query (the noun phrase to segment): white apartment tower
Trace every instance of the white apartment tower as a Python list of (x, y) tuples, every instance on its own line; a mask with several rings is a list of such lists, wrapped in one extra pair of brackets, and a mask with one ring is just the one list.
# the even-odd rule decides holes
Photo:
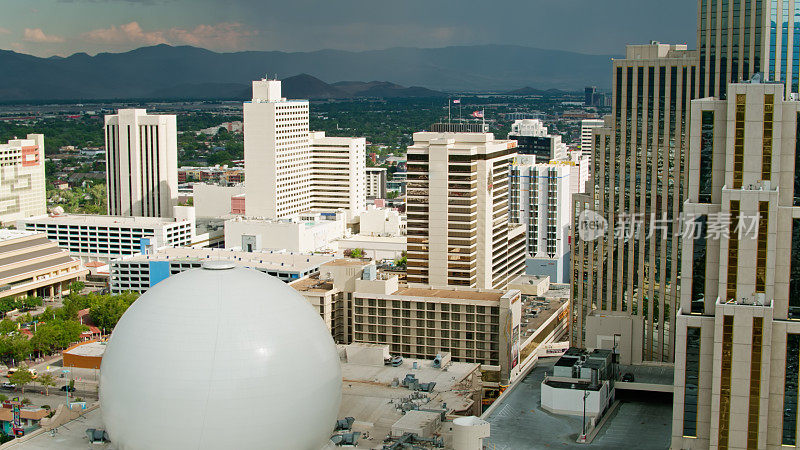
[(483, 289), (504, 289), (511, 279), (524, 271), (525, 257), (525, 231), (523, 226), (509, 224), (509, 169), (516, 152), (516, 142), (508, 140), (495, 140), (492, 133), (470, 132), (421, 132), (413, 134), (414, 144), (408, 148), (407, 213), (408, 256), (407, 279), (410, 284), (438, 287), (459, 286)]
[(108, 214), (118, 216), (173, 217), (178, 195), (177, 158), (177, 128), (175, 115), (150, 115), (143, 109), (120, 109), (116, 115), (107, 115), (105, 119), (107, 200)]
[(509, 219), (512, 224), (520, 224), (525, 227), (526, 243), (526, 273), (530, 275), (549, 276), (552, 283), (568, 283), (570, 270), (569, 234), (570, 229), (573, 177), (579, 177), (578, 167), (567, 161), (544, 163), (537, 163), (534, 155), (519, 155), (510, 169), (510, 194)]
[(366, 138), (334, 137), (325, 136), (325, 132), (311, 132), (310, 144), (312, 149), (311, 168), (312, 210), (330, 210), (345, 209), (349, 214), (351, 218), (366, 210)]
[(4, 224), (28, 217), (47, 214), (46, 206), (44, 138), (43, 134), (29, 134), (26, 139), (13, 139), (4, 144), (0, 144), (0, 157), (3, 161), (0, 165), (0, 211), (0, 223)]
[(366, 208), (366, 142), (364, 138), (328, 137), (322, 132), (309, 132), (309, 102), (305, 100), (291, 100), (281, 97), (281, 81), (262, 79), (253, 82), (253, 100), (244, 103), (244, 149), (246, 178), (245, 187), (248, 216), (275, 219), (298, 217), (302, 212), (346, 209), (349, 218), (356, 216)]
[(387, 169), (382, 167), (366, 167), (366, 197), (369, 199), (382, 199), (387, 197)]
[(604, 124), (604, 120), (600, 119), (583, 119), (581, 122), (580, 149), (585, 155), (591, 156), (593, 148), (593, 129), (602, 127)]
[(309, 140), (309, 104), (307, 100), (291, 100), (281, 97), (281, 82), (277, 80), (262, 79), (253, 81), (253, 100), (244, 103), (244, 152), (246, 176), (245, 188), (248, 216), (272, 219), (292, 217), (310, 209), (312, 202), (311, 179), (311, 150)]

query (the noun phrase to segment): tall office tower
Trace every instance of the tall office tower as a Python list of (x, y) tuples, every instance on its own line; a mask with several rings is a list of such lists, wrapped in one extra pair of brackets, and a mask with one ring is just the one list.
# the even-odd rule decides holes
[(680, 301), (676, 322), (675, 380), (672, 448), (692, 449), (719, 448), (763, 448), (796, 447), (800, 441), (798, 413), (798, 369), (800, 365), (800, 146), (800, 102), (785, 100), (783, 84), (761, 84), (754, 82), (728, 85), (728, 100), (706, 99), (692, 101), (688, 199), (683, 209), (689, 222), (684, 235)]
[(311, 162), (312, 210), (331, 210), (346, 209), (351, 218), (366, 210), (366, 138), (336, 137), (327, 137), (324, 132), (311, 132), (309, 141), (312, 154)]
[(543, 125), (542, 121), (535, 119), (522, 119), (514, 122), (508, 135), (508, 139), (517, 140), (518, 144), (517, 152), (521, 154), (536, 155), (542, 161), (559, 159), (560, 160), (565, 158), (567, 154), (567, 146), (561, 140), (561, 135), (548, 135), (548, 128)]
[(572, 178), (579, 176), (578, 166), (564, 162), (537, 163), (534, 155), (518, 155), (510, 169), (510, 194), (509, 219), (512, 224), (522, 224), (526, 231), (526, 273), (530, 275), (549, 276), (552, 283), (568, 283), (570, 270), (569, 235), (571, 215), (572, 193)]
[(381, 199), (386, 198), (387, 190), (387, 169), (382, 167), (366, 167), (366, 197), (369, 199), (373, 199), (377, 198)]
[(119, 216), (174, 217), (174, 208), (178, 202), (177, 145), (177, 128), (175, 115), (150, 115), (143, 109), (120, 109), (117, 114), (105, 116), (105, 129), (108, 205), (108, 214)]
[(584, 106), (595, 106), (595, 100), (597, 93), (597, 86), (590, 86), (585, 88), (585, 95)]
[(591, 158), (592, 150), (592, 143), (593, 129), (601, 127), (605, 124), (602, 119), (583, 119), (581, 122), (581, 143), (580, 150)]
[(2, 201), (0, 205), (0, 223), (5, 224), (29, 217), (47, 214), (46, 206), (44, 136), (40, 134), (29, 134), (26, 139), (16, 139), (10, 140), (5, 144), (0, 144), (0, 157), (3, 161), (0, 165), (0, 197)]
[(458, 286), (487, 289), (502, 289), (517, 275), (524, 272), (525, 258), (525, 230), (522, 225), (509, 225), (509, 167), (516, 154), (516, 143), (508, 140), (495, 140), (492, 133), (470, 132), (418, 132), (413, 135), (414, 144), (408, 148), (407, 223), (408, 245), (407, 281), (411, 284), (439, 287)]
[(768, 80), (786, 82), (786, 92), (798, 92), (800, 53), (800, 0), (698, 0), (698, 48), (700, 55), (698, 72), (699, 82), (699, 98), (709, 97), (726, 98), (727, 84), (750, 79), (754, 74), (762, 72)]
[(281, 81), (262, 79), (253, 82), (253, 100), (244, 103), (244, 128), (245, 188), (248, 216), (272, 219), (291, 217), (310, 209), (312, 203), (311, 174), (312, 158), (309, 140), (309, 103), (305, 100), (289, 100), (281, 97)]
[[(654, 43), (627, 46), (626, 59), (613, 60), (613, 101), (611, 117), (606, 120), (610, 126), (596, 129), (592, 175), (587, 194), (576, 195), (574, 217), (578, 230), (574, 235), (572, 287), (572, 344), (581, 347), (616, 349), (623, 364), (634, 364), (646, 361), (669, 362), (673, 361), (674, 318), (678, 296), (678, 278), (680, 254), (679, 240), (673, 236), (674, 225), (679, 216), (685, 196), (686, 163), (684, 142), (688, 127), (687, 118), (695, 76), (696, 52), (686, 50), (686, 46)], [(584, 223), (598, 223), (608, 221), (607, 233), (582, 233)]]

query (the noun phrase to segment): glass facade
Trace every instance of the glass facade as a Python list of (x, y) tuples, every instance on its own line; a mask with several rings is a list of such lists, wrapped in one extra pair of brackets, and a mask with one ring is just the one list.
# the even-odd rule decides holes
[(739, 246), (738, 235), (738, 225), (740, 214), (740, 202), (737, 200), (730, 200), (730, 215), (731, 221), (729, 231), (729, 237), (728, 241), (729, 245), (728, 251), (727, 274), (727, 291), (725, 299), (728, 301), (736, 299), (738, 276), (738, 250)]
[(742, 187), (744, 159), (745, 126), (746, 108), (746, 94), (736, 94), (736, 101), (735, 125), (734, 148), (734, 161), (733, 188), (738, 189)]
[(697, 437), (697, 416), (700, 362), (701, 329), (698, 327), (687, 327), (686, 355), (685, 383), (684, 396), (683, 425), (683, 435), (689, 437)]
[(699, 174), (699, 202), (704, 203), (710, 203), (712, 194), (713, 182), (712, 176), (713, 158), (714, 119), (714, 111), (703, 111), (701, 117), (700, 167)]
[(758, 293), (765, 293), (766, 283), (767, 250), (768, 242), (769, 206), (769, 201), (759, 201), (759, 216), (757, 242), (757, 253), (756, 268), (755, 291)]
[(772, 149), (773, 137), (773, 118), (774, 98), (774, 94), (766, 94), (764, 101), (763, 131), (762, 146), (762, 180), (770, 180), (771, 178)]
[(782, 445), (791, 446), (795, 446), (797, 442), (796, 437), (798, 396), (798, 367), (800, 364), (800, 334), (787, 334), (786, 357), (786, 367), (784, 389), (784, 393), (782, 435)]
[(701, 215), (695, 221), (696, 231), (694, 235), (694, 242), (692, 284), (691, 313), (701, 314), (704, 312), (705, 294), (705, 285), (707, 254), (707, 231), (708, 227), (707, 223), (708, 215)]
[(790, 272), (789, 295), (789, 301), (788, 314), (790, 319), (800, 319), (800, 219), (792, 219), (792, 235)]
[(734, 317), (726, 315), (723, 320), (723, 330), (722, 351), (720, 379), (720, 403), (719, 408), (718, 447), (719, 450), (727, 450), (729, 442), (730, 403), (731, 395), (731, 381), (732, 351), (733, 339), (732, 341)]
[(763, 317), (753, 317), (751, 352), (750, 383), (747, 440), (747, 448), (758, 448), (759, 423), (761, 375), (762, 346), (763, 336)]

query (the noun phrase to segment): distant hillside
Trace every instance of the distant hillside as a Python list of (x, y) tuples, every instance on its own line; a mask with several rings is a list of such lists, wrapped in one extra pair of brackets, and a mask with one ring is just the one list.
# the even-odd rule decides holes
[(568, 93), (568, 92), (559, 89), (555, 89), (541, 90), (527, 86), (522, 88), (506, 92), (505, 95), (520, 96), (559, 96)]
[[(188, 46), (157, 45), (120, 53), (102, 53), (91, 57), (83, 52), (64, 58), (42, 58), (0, 49), (0, 101), (154, 98), (239, 98), (253, 79), (276, 74), (288, 82), (296, 75), (307, 74), (313, 78), (295, 80), (297, 93), (307, 89), (310, 94), (299, 97), (341, 98), (356, 96), (396, 97), (441, 95), (437, 91), (505, 91), (522, 86), (536, 86), (540, 89), (580, 90), (587, 85), (606, 86), (610, 84), (610, 56), (590, 55), (560, 51), (500, 45), (462, 46), (428, 49), (404, 48), (359, 52), (324, 50), (309, 52), (256, 52), (220, 53)], [(357, 80), (330, 84), (340, 80)]]

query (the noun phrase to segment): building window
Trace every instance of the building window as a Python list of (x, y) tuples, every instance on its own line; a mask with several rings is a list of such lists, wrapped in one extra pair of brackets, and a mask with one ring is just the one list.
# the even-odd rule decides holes
[(797, 407), (798, 403), (798, 366), (800, 363), (800, 334), (787, 334), (786, 357), (786, 366), (784, 392), (782, 445), (796, 446)]
[(800, 112), (796, 116), (796, 125), (795, 123), (796, 131), (795, 136), (796, 140), (795, 145), (794, 178), (794, 206), (800, 206)]
[(736, 94), (735, 130), (734, 143), (734, 163), (733, 188), (738, 189), (742, 187), (744, 156), (745, 124), (746, 94)]
[(732, 349), (733, 322), (734, 322), (733, 316), (725, 315), (723, 322), (722, 353), (721, 363), (719, 421), (718, 446), (719, 450), (727, 450), (729, 439), (729, 425), (730, 413)]
[(726, 300), (728, 301), (736, 299), (738, 267), (738, 248), (739, 244), (738, 237), (738, 224), (740, 217), (740, 200), (731, 200), (730, 205), (730, 214), (731, 220), (729, 232), (729, 244), (727, 270), (727, 289)]
[(697, 327), (687, 327), (685, 385), (684, 400), (683, 427), (683, 435), (689, 437), (697, 437), (697, 415), (698, 397), (700, 356), (701, 328)]
[(712, 194), (713, 183), (712, 178), (713, 152), (714, 128), (714, 111), (702, 111), (702, 117), (700, 151), (699, 174), (699, 202), (704, 203), (710, 203)]
[(772, 149), (773, 129), (773, 120), (774, 94), (767, 94), (766, 93), (764, 103), (763, 135), (762, 148), (762, 180), (771, 180)]
[(769, 201), (761, 201), (759, 204), (759, 216), (758, 229), (757, 252), (755, 290), (758, 293), (765, 293), (766, 277), (767, 251), (768, 237), (768, 223)]
[(695, 232), (693, 259), (692, 282), (691, 313), (695, 313), (702, 314), (704, 311), (705, 297), (705, 284), (707, 253), (707, 215), (701, 215), (695, 221), (697, 227)]
[(748, 448), (758, 448), (758, 436), (760, 400), (761, 370), (763, 323), (763, 317), (754, 317), (753, 321), (751, 355), (750, 388), (747, 445)]
[(800, 319), (800, 219), (792, 219), (792, 231), (791, 254), (790, 272), (789, 295), (789, 300), (788, 315), (790, 319)]

